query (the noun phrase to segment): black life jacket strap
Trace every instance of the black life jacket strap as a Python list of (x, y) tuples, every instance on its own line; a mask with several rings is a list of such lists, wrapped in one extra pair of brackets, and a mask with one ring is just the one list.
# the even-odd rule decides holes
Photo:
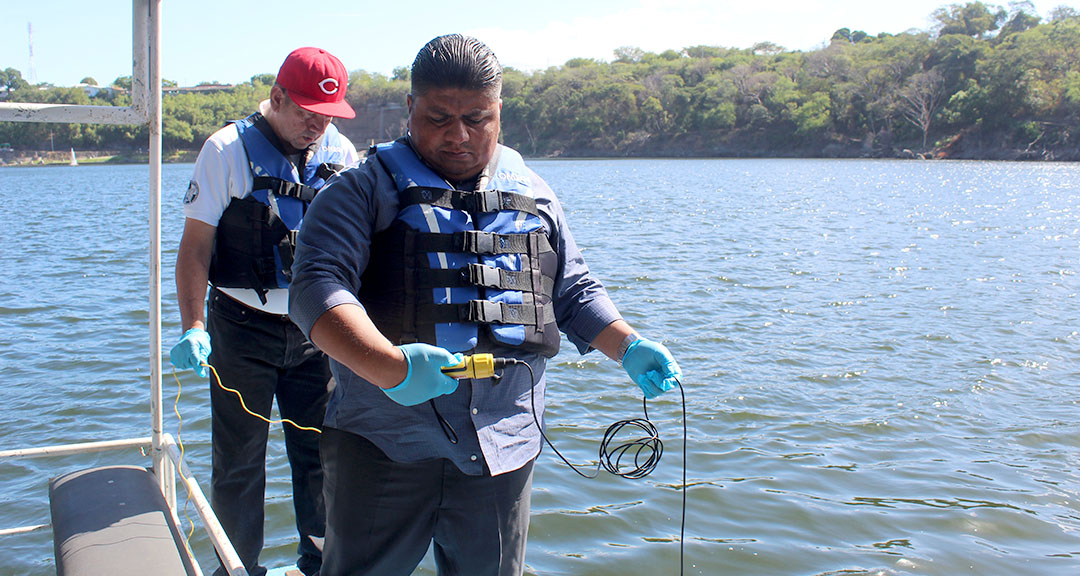
[(525, 234), (501, 234), (470, 230), (451, 234), (421, 233), (415, 236), (415, 252), (426, 252), (468, 253), (486, 255), (511, 254), (528, 254), (532, 256), (553, 251), (545, 233), (539, 230)]
[(444, 287), (456, 288), (461, 287), (481, 287), (493, 289), (530, 292), (551, 298), (554, 286), (554, 279), (541, 275), (539, 270), (529, 271), (512, 271), (477, 263), (470, 263), (465, 267), (457, 269), (417, 269), (415, 289), (430, 289)]
[[(262, 268), (263, 261), (256, 259), (252, 261), (252, 265), (246, 272), (249, 278), (251, 287), (255, 290), (261, 303), (265, 306), (268, 301), (266, 295), (269, 291), (264, 285), (261, 278), (264, 271)], [(251, 227), (252, 235), (252, 241), (251, 248), (253, 254), (259, 254), (262, 247), (262, 227), (255, 225)], [(261, 216), (271, 221), (275, 218), (268, 205), (260, 204), (248, 203), (254, 210), (258, 210)]]
[(297, 230), (288, 230), (278, 244), (278, 254), (281, 261), (281, 271), (287, 280), (291, 282), (291, 267), (293, 262), (296, 243), (299, 231)]
[[(401, 311), (400, 338), (402, 343), (411, 343), (419, 341), (417, 322), (417, 310), (414, 304), (417, 300), (416, 274), (407, 273), (403, 275), (400, 288), (404, 293), (409, 304), (404, 306)], [(417, 261), (417, 255), (415, 251), (415, 238), (419, 232), (411, 228), (400, 229), (402, 235), (403, 257), (402, 261), (406, 266), (406, 271), (412, 263)]]
[(465, 303), (449, 304), (429, 304), (421, 306), (418, 312), (418, 316), (436, 324), (466, 322), (485, 324), (518, 324), (534, 327), (541, 332), (544, 326), (556, 322), (552, 303), (540, 304), (526, 294), (525, 304), (512, 304), (493, 302), (486, 300), (471, 300)]
[(531, 215), (540, 216), (534, 199), (517, 193), (495, 190), (466, 191), (417, 186), (405, 189), (400, 195), (400, 207), (418, 204), (427, 204), (453, 210), (460, 210), (475, 214), (509, 210), (520, 211)]
[[(291, 281), (291, 268), (295, 243), (298, 232), (289, 229), (273, 210), (266, 209), (265, 215), (271, 237), (282, 235), (277, 245), (281, 264), (281, 270), (287, 279)], [(271, 258), (263, 258), (258, 260), (254, 271), (253, 286), (257, 293), (262, 304), (267, 304), (266, 294), (268, 290), (259, 278), (266, 276), (273, 277), (277, 272), (276, 263)], [(261, 236), (263, 231), (258, 227), (254, 227), (258, 242), (255, 246), (260, 246), (262, 241)]]
[(267, 297), (268, 289), (267, 290), (256, 277), (253, 282), (258, 285), (254, 289), (262, 305), (266, 305), (268, 301)]
[(269, 190), (277, 196), (289, 197), (298, 199), (306, 203), (310, 203), (318, 193), (317, 189), (307, 185), (289, 181), (274, 177), (264, 176), (260, 176), (253, 179), (253, 190)]
[(345, 164), (331, 163), (323, 163), (318, 166), (315, 173), (316, 177), (320, 178), (324, 180), (329, 180), (334, 175), (340, 172), (345, 168)]

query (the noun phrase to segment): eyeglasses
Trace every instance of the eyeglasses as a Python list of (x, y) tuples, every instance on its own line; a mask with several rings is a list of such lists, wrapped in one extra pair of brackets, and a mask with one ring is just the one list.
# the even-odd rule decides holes
[(320, 121), (330, 118), (327, 116), (306, 110), (290, 98), (286, 89), (284, 88), (280, 88), (286, 100), (295, 109), (298, 114), (305, 122), (309, 122), (318, 120)]

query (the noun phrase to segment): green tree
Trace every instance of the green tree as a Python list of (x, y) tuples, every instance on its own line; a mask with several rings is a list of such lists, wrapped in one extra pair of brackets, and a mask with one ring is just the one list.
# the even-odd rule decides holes
[(817, 135), (827, 130), (831, 124), (830, 98), (827, 93), (817, 92), (807, 96), (792, 109), (791, 114), (796, 127), (795, 134), (802, 136)]
[(1010, 2), (1010, 12), (1007, 20), (1001, 27), (998, 37), (999, 40), (1013, 34), (1019, 33), (1033, 28), (1039, 24), (1041, 20), (1036, 11), (1033, 3), (1029, 0), (1023, 0), (1016, 2)]
[(251, 86), (257, 88), (268, 87), (272, 87), (272, 86), (276, 80), (276, 74), (263, 73), (252, 76), (249, 81)]
[(29, 87), (29, 85), (22, 77), (21, 72), (16, 69), (9, 67), (0, 72), (0, 86), (5, 88), (10, 92)]
[(1051, 10), (1049, 16), (1049, 20), (1053, 22), (1071, 19), (1080, 17), (1080, 10), (1066, 5), (1059, 5)]
[(756, 43), (752, 48), (753, 53), (759, 55), (775, 56), (783, 52), (785, 48), (775, 43), (766, 41)]
[(991, 32), (996, 31), (1008, 15), (1003, 8), (986, 4), (977, 1), (962, 5), (958, 4), (953, 4), (946, 7), (936, 9), (931, 16), (937, 22), (938, 37), (953, 34), (961, 34), (976, 37), (984, 37)]
[(923, 67), (937, 69), (943, 76), (946, 91), (952, 93), (964, 86), (969, 78), (975, 78), (977, 62), (985, 57), (990, 47), (988, 43), (979, 41), (970, 36), (958, 34), (952, 34), (939, 37), (929, 53)]
[(641, 48), (630, 46), (622, 46), (614, 50), (615, 62), (632, 63), (640, 62), (645, 53)]

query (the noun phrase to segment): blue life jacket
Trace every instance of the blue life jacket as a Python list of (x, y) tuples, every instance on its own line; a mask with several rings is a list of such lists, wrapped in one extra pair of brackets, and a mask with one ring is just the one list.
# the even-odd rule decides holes
[(560, 338), (551, 302), (558, 262), (533, 197), (530, 176), (519, 153), (500, 145), (498, 163), (482, 191), (457, 191), (423, 163), (407, 142), (400, 140), (376, 146), (374, 156), (391, 175), (399, 192), (399, 211), (393, 225), (373, 237), (370, 260), (362, 278), (358, 297), (376, 326), (394, 343), (427, 342), (458, 353), (493, 344), (518, 347), (550, 357), (558, 352)]
[(253, 187), (249, 196), (231, 199), (218, 224), (209, 278), (214, 287), (255, 288), (263, 302), (267, 289), (287, 287), (291, 278), (291, 267), (296, 236), (309, 203), (332, 175), (344, 168), (345, 152), (341, 137), (333, 124), (328, 125), (323, 137), (314, 145), (301, 153), (300, 168), (293, 164), (281, 150), (278, 139), (266, 119), (259, 112), (234, 123), (244, 147), (253, 179)]

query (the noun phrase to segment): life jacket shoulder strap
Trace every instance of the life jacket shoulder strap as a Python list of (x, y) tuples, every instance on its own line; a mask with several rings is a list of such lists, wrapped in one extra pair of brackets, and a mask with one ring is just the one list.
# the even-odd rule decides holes
[(277, 196), (294, 198), (302, 201), (306, 203), (310, 203), (318, 193), (318, 189), (312, 187), (307, 185), (278, 178), (269, 176), (259, 176), (253, 178), (253, 190), (269, 190)]
[[(304, 184), (290, 181), (275, 177), (265, 176), (253, 177), (253, 190), (268, 190), (280, 197), (288, 197), (297, 199), (309, 204), (318, 193), (320, 189)], [(316, 176), (325, 181), (345, 168), (342, 164), (323, 163), (316, 169)]]

